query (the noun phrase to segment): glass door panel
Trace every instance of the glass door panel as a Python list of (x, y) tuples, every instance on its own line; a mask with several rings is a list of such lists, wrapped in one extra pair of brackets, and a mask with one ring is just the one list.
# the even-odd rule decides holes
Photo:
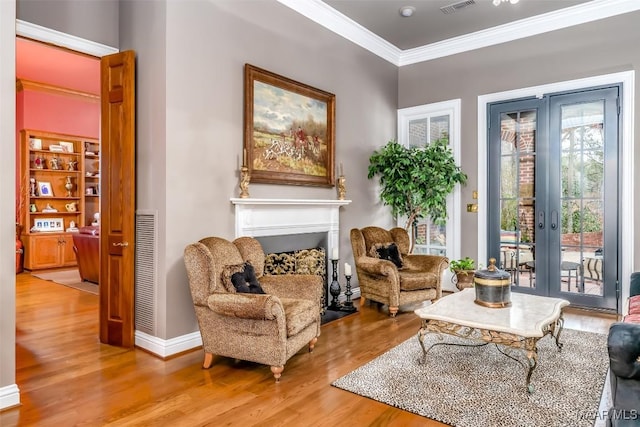
[(604, 288), (602, 284), (602, 255), (604, 244), (604, 162), (605, 154), (604, 135), (605, 103), (604, 99), (590, 102), (564, 105), (560, 106), (561, 183), (560, 196), (562, 210), (561, 239), (561, 292), (604, 296)]
[(537, 109), (531, 109), (501, 113), (499, 127), (501, 136), (500, 148), (501, 146), (499, 177), (500, 193), (499, 197), (500, 209), (500, 253), (499, 266), (511, 274), (513, 286), (535, 289), (534, 266), (535, 229), (534, 227), (535, 213), (536, 143)]

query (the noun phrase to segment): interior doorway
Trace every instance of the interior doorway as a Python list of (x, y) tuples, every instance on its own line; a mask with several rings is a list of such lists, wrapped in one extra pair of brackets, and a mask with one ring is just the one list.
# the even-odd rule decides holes
[[(16, 102), (16, 135), (24, 128), (52, 134), (79, 135), (85, 140), (100, 141), (100, 58), (23, 37), (16, 37), (16, 77), (17, 81)], [(16, 221), (22, 224), (23, 232), (29, 232), (34, 218), (60, 217), (64, 223), (63, 230), (76, 228), (81, 229), (83, 225), (90, 226), (100, 222), (96, 217), (100, 210), (98, 193), (100, 178), (100, 157), (96, 154), (98, 143), (80, 147), (81, 143), (76, 141), (74, 151), (81, 149), (82, 154), (67, 155), (69, 159), (78, 160), (72, 172), (59, 171), (61, 175), (73, 175), (74, 194), (68, 200), (60, 197), (53, 200), (38, 199), (31, 208), (24, 189), (24, 177), (18, 176), (25, 166), (23, 157), (25, 151), (18, 137), (16, 143)], [(66, 233), (62, 267), (76, 262), (70, 233)], [(58, 206), (57, 212), (49, 214), (40, 211), (45, 202)], [(26, 222), (25, 208), (36, 210)], [(99, 253), (95, 250), (95, 269), (99, 268)], [(74, 208), (72, 213), (59, 206), (72, 204)], [(52, 157), (49, 153), (42, 149), (42, 157)], [(97, 274), (92, 274), (90, 280), (97, 282)], [(83, 169), (79, 169), (78, 164), (84, 164)], [(39, 270), (31, 268), (34, 273)], [(38, 267), (36, 263), (30, 267)]]

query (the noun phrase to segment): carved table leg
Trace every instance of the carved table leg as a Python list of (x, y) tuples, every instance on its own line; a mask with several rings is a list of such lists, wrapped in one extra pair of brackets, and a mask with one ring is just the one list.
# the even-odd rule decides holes
[(563, 346), (563, 344), (559, 341), (562, 330), (563, 330), (564, 320), (562, 313), (561, 314), (557, 321), (553, 324), (552, 328), (553, 332), (553, 336), (555, 337), (556, 346), (557, 346), (559, 351), (561, 351)]
[(427, 351), (425, 347), (424, 342), (425, 336), (427, 332), (425, 328), (426, 321), (423, 321), (423, 325), (418, 332), (418, 336), (419, 342), (423, 352), (422, 356), (418, 361), (419, 364), (424, 364), (426, 363), (426, 359)]
[(526, 338), (525, 342), (527, 353), (527, 357), (529, 364), (529, 369), (527, 374), (526, 383), (527, 390), (531, 395), (534, 391), (534, 386), (530, 384), (530, 380), (533, 372), (537, 365), (538, 354), (537, 351), (537, 338)]

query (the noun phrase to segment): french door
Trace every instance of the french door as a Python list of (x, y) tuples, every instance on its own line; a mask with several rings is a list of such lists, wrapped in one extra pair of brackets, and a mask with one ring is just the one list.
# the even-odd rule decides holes
[(489, 108), (488, 187), (488, 253), (511, 275), (514, 291), (566, 298), (573, 304), (581, 306), (615, 309), (619, 266), (618, 255), (619, 247), (618, 144), (619, 122), (619, 85), (491, 104)]

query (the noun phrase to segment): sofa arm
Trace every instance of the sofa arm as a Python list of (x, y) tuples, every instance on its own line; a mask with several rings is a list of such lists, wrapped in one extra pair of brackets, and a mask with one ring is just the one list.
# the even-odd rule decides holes
[(608, 338), (608, 348), (610, 363), (610, 367), (613, 373), (622, 378), (633, 379), (640, 379), (640, 324), (626, 323), (614, 323), (610, 328)]
[(281, 302), (278, 297), (272, 295), (262, 294), (230, 293), (215, 293), (210, 295), (207, 302), (210, 309), (217, 314), (224, 316), (258, 320), (272, 320), (280, 318), (284, 322), (284, 310)]

